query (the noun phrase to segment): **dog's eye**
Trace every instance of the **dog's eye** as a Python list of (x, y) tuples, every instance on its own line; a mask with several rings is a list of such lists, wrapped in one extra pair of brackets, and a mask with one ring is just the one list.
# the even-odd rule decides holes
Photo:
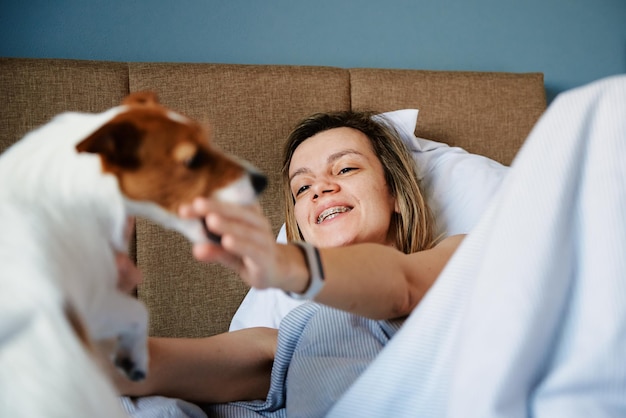
[(183, 142), (176, 144), (172, 151), (172, 158), (189, 169), (196, 169), (200, 167), (205, 163), (207, 156), (205, 152), (198, 145), (191, 142)]
[(191, 169), (195, 169), (201, 167), (205, 159), (204, 153), (200, 150), (197, 150), (193, 155), (183, 161), (183, 163), (187, 168)]

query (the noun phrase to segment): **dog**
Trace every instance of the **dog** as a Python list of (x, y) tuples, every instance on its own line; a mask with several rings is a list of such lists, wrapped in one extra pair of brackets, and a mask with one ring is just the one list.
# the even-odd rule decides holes
[(177, 216), (178, 207), (198, 197), (210, 197), (242, 204), (253, 204), (268, 182), (260, 172), (211, 145), (208, 132), (201, 124), (160, 104), (152, 91), (130, 94), (119, 106), (97, 114), (65, 112), (24, 137), (0, 155), (0, 416), (72, 416), (107, 417), (124, 416), (112, 385), (95, 361), (94, 344), (101, 340), (118, 339), (112, 361), (132, 380), (141, 380), (148, 373), (147, 332), (147, 310), (141, 302), (117, 289), (116, 252), (127, 252), (128, 244), (124, 231), (128, 217), (143, 217), (182, 234), (193, 243), (220, 239), (210, 235), (201, 219), (182, 219)]

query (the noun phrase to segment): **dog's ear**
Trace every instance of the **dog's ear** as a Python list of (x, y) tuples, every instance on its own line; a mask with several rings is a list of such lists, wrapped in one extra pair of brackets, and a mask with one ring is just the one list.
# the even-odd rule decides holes
[(151, 106), (158, 105), (159, 101), (156, 93), (149, 91), (141, 91), (129, 94), (122, 102), (123, 105), (128, 105)]
[(133, 123), (126, 121), (110, 123), (104, 125), (76, 146), (78, 153), (83, 152), (99, 154), (105, 167), (115, 166), (120, 168), (131, 169), (139, 167), (139, 159), (137, 154), (142, 138), (143, 134)]

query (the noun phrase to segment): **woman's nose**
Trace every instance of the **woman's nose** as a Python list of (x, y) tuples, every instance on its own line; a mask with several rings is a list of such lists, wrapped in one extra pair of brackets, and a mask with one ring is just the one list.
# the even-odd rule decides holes
[(321, 195), (336, 192), (339, 188), (337, 183), (327, 179), (323, 179), (319, 181), (314, 185), (314, 189), (313, 198), (315, 199), (321, 196)]

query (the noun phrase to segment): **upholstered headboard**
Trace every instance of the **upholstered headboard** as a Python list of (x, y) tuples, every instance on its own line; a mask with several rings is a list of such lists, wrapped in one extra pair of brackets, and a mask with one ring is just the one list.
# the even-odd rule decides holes
[[(118, 104), (128, 92), (150, 89), (156, 92), (164, 104), (210, 125), (216, 143), (227, 151), (249, 160), (269, 176), (270, 186), (262, 198), (262, 205), (277, 233), (283, 221), (279, 176), (283, 140), (298, 120), (314, 112), (355, 108), (382, 111), (410, 108), (420, 109), (416, 132), (419, 136), (458, 146), (509, 164), (546, 105), (543, 75), (538, 73), (456, 72), (382, 69), (346, 69), (330, 67), (167, 63), (138, 63), (6, 58), (0, 60), (0, 98), (3, 104), (3, 114), (0, 120), (0, 152), (29, 130), (66, 110), (98, 112)], [(170, 336), (203, 336), (225, 331), (233, 314), (248, 289), (234, 274), (218, 266), (208, 266), (195, 262), (191, 257), (189, 245), (182, 237), (144, 220), (139, 220), (132, 250), (145, 277), (137, 295), (147, 303), (151, 315), (150, 330), (153, 335)]]

